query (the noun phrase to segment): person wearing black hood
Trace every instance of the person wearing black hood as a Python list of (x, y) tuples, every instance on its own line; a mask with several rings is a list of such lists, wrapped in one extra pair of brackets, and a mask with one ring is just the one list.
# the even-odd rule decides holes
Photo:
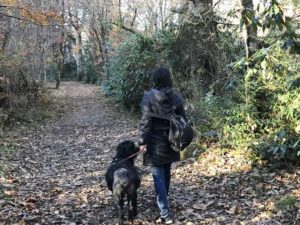
[(170, 71), (164, 67), (158, 67), (151, 73), (150, 82), (153, 87), (150, 91), (145, 93), (142, 99), (141, 106), (142, 116), (140, 126), (140, 137), (139, 142), (140, 148), (144, 153), (144, 165), (150, 165), (156, 193), (158, 207), (160, 211), (160, 217), (156, 222), (163, 222), (166, 224), (173, 224), (173, 221), (168, 200), (168, 194), (170, 186), (171, 172), (171, 164), (174, 162), (179, 161), (180, 157), (180, 153), (173, 150), (172, 149), (168, 140), (168, 134), (170, 127), (170, 121), (149, 116), (149, 113), (152, 113), (165, 116), (170, 116), (173, 112), (176, 114), (181, 116), (186, 119), (186, 116), (181, 95), (172, 88), (172, 83)]

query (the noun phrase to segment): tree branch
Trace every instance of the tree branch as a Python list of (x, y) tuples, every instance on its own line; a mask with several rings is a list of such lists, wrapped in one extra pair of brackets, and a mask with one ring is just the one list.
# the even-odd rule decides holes
[(18, 17), (16, 16), (10, 15), (3, 13), (0, 12), (0, 16), (1, 14), (2, 16), (15, 19), (28, 22), (35, 25), (43, 27), (52, 26), (57, 26), (53, 24), (47, 24), (37, 23), (33, 21), (29, 20), (25, 18)]
[[(49, 26), (56, 26), (54, 25), (48, 25), (32, 21), (32, 20), (21, 17), (15, 16), (0, 12), (0, 16), (1, 14), (2, 16), (15, 19), (28, 22), (32, 24), (44, 27)], [(25, 11), (29, 12), (29, 10), (25, 8), (16, 6), (2, 5), (0, 5), (0, 8), (13, 8), (27, 10)]]
[(121, 24), (114, 22), (110, 22), (110, 23), (123, 29), (132, 33), (137, 34), (137, 32), (131, 28), (127, 27), (123, 24)]
[(212, 21), (213, 23), (218, 24), (228, 25), (235, 26), (239, 26), (239, 24), (230, 23), (219, 21)]
[(24, 18), (21, 18), (16, 16), (5, 14), (0, 12), (0, 16), (1, 14), (2, 16), (11, 18), (24, 21), (29, 22), (33, 24), (43, 26), (42, 24), (39, 24)]
[(137, 9), (136, 7), (134, 11), (134, 15), (133, 19), (131, 23), (131, 29), (133, 27), (137, 14)]

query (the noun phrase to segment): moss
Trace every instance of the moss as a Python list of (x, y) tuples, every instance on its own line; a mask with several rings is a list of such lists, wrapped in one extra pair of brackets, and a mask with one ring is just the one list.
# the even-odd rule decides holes
[(297, 200), (295, 197), (288, 195), (284, 196), (282, 196), (279, 200), (278, 199), (276, 203), (276, 207), (279, 211), (280, 210), (284, 211), (292, 209), (295, 207), (295, 204)]

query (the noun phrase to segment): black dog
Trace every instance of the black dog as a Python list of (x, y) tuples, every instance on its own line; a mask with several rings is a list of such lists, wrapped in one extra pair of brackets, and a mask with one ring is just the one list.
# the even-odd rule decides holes
[(141, 181), (138, 170), (134, 165), (134, 159), (139, 150), (135, 145), (133, 141), (124, 141), (118, 145), (117, 150), (116, 156), (114, 157), (112, 162), (106, 173), (106, 180), (108, 188), (113, 192), (113, 195), (117, 205), (118, 209), (119, 224), (123, 225), (124, 215), (124, 196), (127, 196), (128, 206), (128, 217), (131, 222), (133, 222), (133, 218), (137, 215), (137, 189), (139, 188)]

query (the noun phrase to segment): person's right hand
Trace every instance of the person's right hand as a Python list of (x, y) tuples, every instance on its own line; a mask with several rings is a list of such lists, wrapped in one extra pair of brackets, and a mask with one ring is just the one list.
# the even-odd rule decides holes
[(145, 145), (143, 145), (139, 147), (141, 152), (144, 153), (148, 152), (147, 151), (147, 146)]

